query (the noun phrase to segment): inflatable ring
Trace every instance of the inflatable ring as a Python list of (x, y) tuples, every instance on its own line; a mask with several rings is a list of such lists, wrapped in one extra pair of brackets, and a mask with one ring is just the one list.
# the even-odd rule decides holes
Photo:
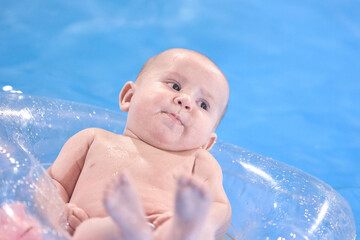
[[(54, 186), (47, 176), (44, 170), (56, 157), (65, 141), (77, 132), (85, 128), (92, 127), (102, 128), (117, 133), (122, 133), (127, 117), (123, 114), (87, 105), (60, 100), (9, 93), (0, 93), (0, 177), (1, 181), (0, 194), (0, 225), (17, 220), (12, 219), (15, 215), (22, 221), (32, 226), (30, 234), (43, 236), (43, 239), (68, 239), (67, 234), (63, 231), (64, 223), (62, 214), (63, 204)], [(233, 212), (232, 223), (226, 238), (231, 239), (273, 239), (277, 240), (290, 239), (355, 239), (356, 234), (354, 218), (351, 209), (345, 199), (328, 185), (321, 181), (297, 169), (267, 157), (262, 156), (223, 142), (217, 142), (211, 152), (222, 167), (224, 175), (224, 186), (230, 200)]]

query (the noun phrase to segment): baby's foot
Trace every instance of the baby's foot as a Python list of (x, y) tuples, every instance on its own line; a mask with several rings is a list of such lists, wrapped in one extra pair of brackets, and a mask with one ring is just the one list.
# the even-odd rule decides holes
[(201, 230), (203, 226), (210, 208), (211, 198), (204, 188), (194, 182), (194, 180), (189, 178), (181, 177), (178, 181), (178, 187), (176, 195), (175, 206), (175, 220), (178, 230), (179, 230), (177, 239), (197, 239), (197, 235)]
[(104, 200), (104, 204), (105, 208), (110, 216), (114, 221), (121, 231), (121, 239), (132, 240), (147, 240), (152, 238), (152, 232), (147, 222), (140, 202), (137, 196), (135, 191), (131, 185), (127, 176), (123, 175), (116, 180), (109, 184), (105, 192)]

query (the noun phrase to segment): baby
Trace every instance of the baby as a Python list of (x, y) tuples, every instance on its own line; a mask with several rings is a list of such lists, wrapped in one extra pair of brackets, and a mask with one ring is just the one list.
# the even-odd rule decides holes
[(226, 78), (218, 67), (207, 57), (197, 52), (184, 49), (170, 49), (153, 57), (144, 65), (135, 82), (126, 82), (119, 96), (120, 109), (128, 113), (127, 122), (122, 136), (100, 129), (86, 129), (71, 137), (63, 147), (58, 157), (48, 170), (67, 206), (68, 228), (74, 239), (121, 239), (134, 240), (157, 239), (176, 240), (199, 239), (221, 239), (229, 228), (231, 217), (231, 207), (222, 185), (222, 172), (220, 166), (208, 151), (214, 144), (217, 136), (214, 132), (226, 110), (229, 94), (229, 88)]

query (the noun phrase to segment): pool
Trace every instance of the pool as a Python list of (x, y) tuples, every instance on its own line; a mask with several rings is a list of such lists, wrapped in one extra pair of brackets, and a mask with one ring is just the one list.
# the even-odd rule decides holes
[(329, 184), (347, 199), (353, 209), (358, 230), (360, 225), (360, 162), (360, 62), (360, 19), (359, 15), (360, 3), (354, 0), (343, 2), (330, 0), (325, 3), (274, 1), (270, 4), (256, 1), (183, 1), (179, 2), (153, 1), (133, 1), (126, 3), (94, 1), (79, 4), (68, 1), (61, 1), (49, 3), (44, 1), (16, 3), (9, 2), (3, 3), (0, 12), (0, 89), (9, 90), (5, 86), (30, 94), (64, 99), (91, 104), (114, 110), (118, 109), (118, 93), (125, 82), (134, 79), (142, 64), (153, 55), (170, 47), (183, 47), (200, 51), (214, 60), (228, 77), (231, 88), (231, 96), (228, 111), (217, 132), (220, 139), (289, 164), (305, 171)]

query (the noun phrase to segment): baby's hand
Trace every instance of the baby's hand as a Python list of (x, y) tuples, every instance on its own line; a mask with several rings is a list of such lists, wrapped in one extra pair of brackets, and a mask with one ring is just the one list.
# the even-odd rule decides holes
[(73, 204), (69, 203), (67, 204), (66, 205), (66, 211), (67, 221), (68, 225), (66, 230), (72, 235), (80, 224), (87, 219), (88, 219), (88, 216), (84, 210), (80, 208)]

